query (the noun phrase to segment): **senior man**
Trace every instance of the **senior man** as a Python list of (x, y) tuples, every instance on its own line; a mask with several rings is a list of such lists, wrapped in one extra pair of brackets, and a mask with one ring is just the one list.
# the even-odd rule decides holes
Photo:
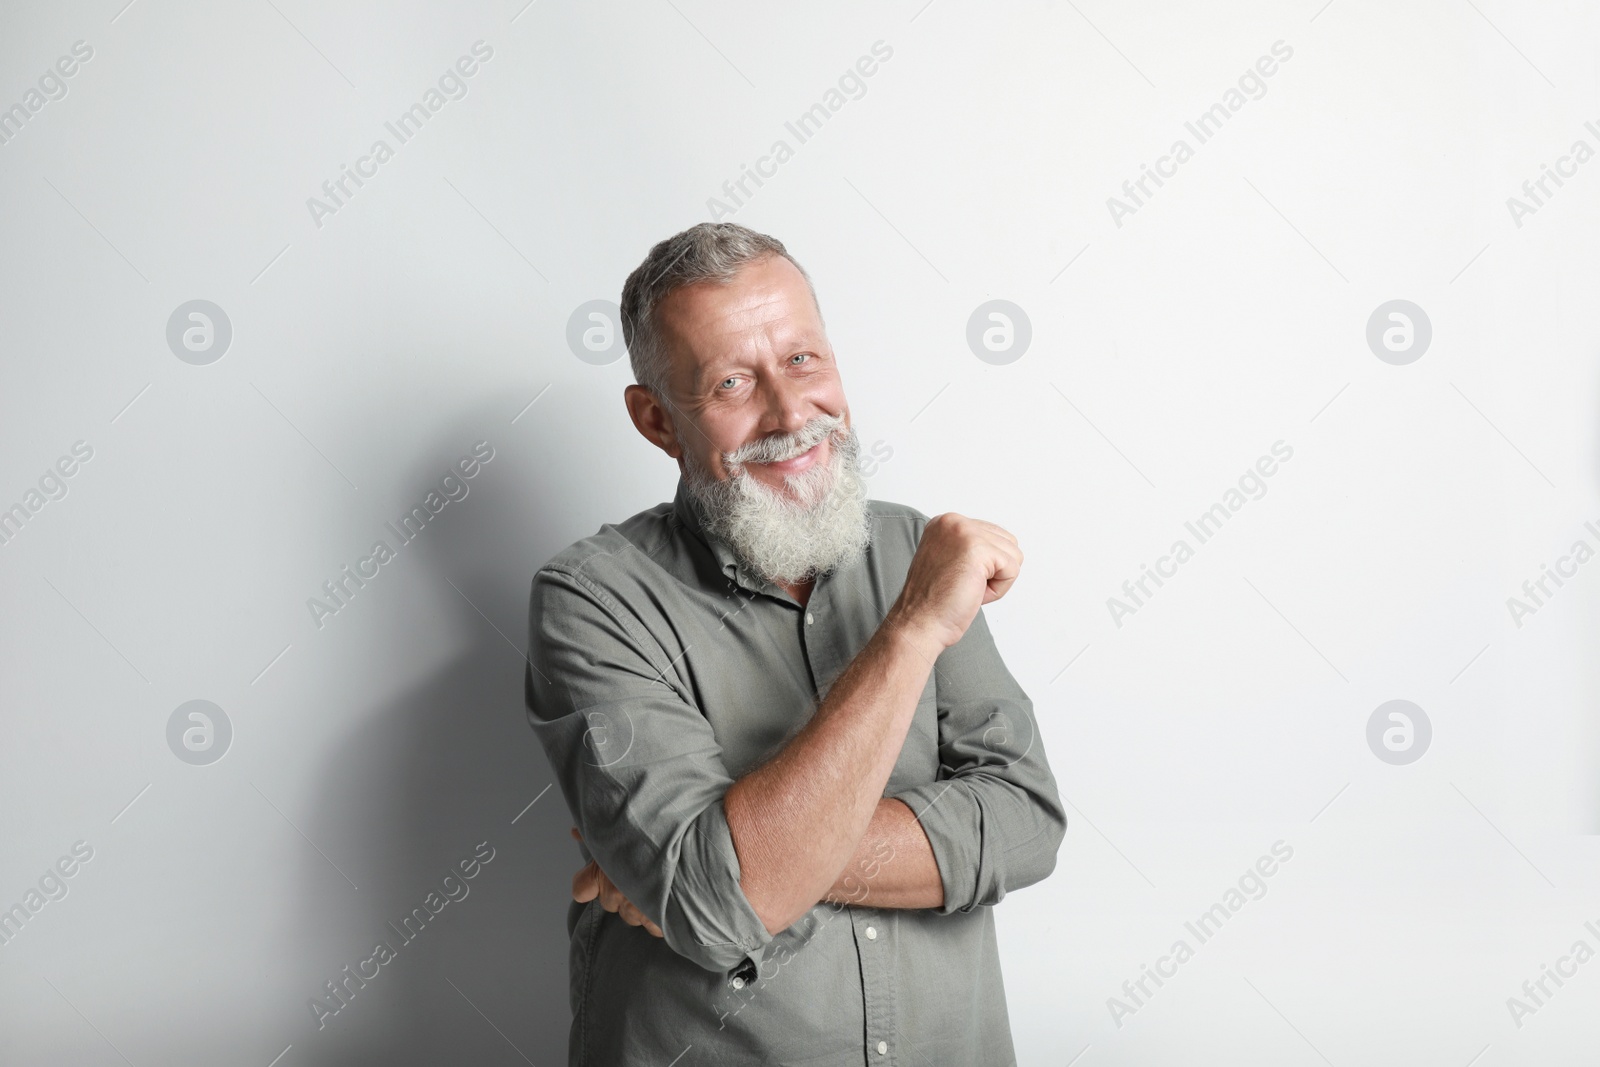
[(564, 548), (532, 580), (526, 695), (529, 717), (573, 814), (583, 859), (569, 910), (571, 1065), (765, 1064), (1002, 1067), (1015, 1063), (991, 905), (1051, 873), (1067, 823), (1029, 700), (1002, 662), (980, 609), (1009, 590), (1023, 561), (1015, 536), (990, 522), (867, 499), (838, 365), (808, 276), (778, 240), (732, 223), (704, 223), (658, 243), (625, 283), (620, 314), (635, 378), (624, 397), (634, 427), (680, 466), (676, 497)]

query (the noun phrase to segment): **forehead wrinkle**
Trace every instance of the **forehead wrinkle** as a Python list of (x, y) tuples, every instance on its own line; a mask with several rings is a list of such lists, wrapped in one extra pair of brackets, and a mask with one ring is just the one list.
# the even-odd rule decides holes
[(727, 363), (748, 360), (759, 361), (761, 357), (773, 355), (811, 339), (812, 331), (809, 324), (794, 325), (783, 291), (775, 287), (752, 294), (752, 298), (730, 309), (707, 331), (713, 340), (729, 342), (717, 356), (696, 366), (693, 379), (693, 388), (698, 391), (715, 368)]
[[(665, 333), (678, 335), (678, 345), (694, 362), (688, 369), (691, 393), (699, 394), (716, 368), (726, 363), (747, 360), (793, 346), (825, 348), (827, 343), (815, 295), (800, 270), (783, 258), (763, 257), (728, 280), (706, 279), (688, 284), (665, 296), (658, 307)], [(695, 358), (694, 348), (714, 350), (708, 358)], [(782, 329), (790, 321), (793, 329)]]

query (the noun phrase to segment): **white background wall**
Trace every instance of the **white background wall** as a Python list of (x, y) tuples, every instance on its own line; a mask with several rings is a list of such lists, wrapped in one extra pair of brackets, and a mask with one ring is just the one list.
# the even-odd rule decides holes
[[(1578, 1064), (1600, 1043), (1600, 962), (1589, 961), (1518, 1025), (1506, 1001), (1581, 940), (1600, 946), (1600, 735), (1595, 712), (1600, 563), (1588, 562), (1517, 626), (1506, 601), (1582, 539), (1598, 547), (1596, 250), (1600, 162), (1590, 160), (1519, 221), (1506, 201), (1581, 140), (1600, 151), (1594, 6), (1477, 0), (1418, 3), (827, 3), (768, 8), (710, 2), (105, 3), (7, 5), (0, 40), (0, 107), (19, 102), (78, 40), (94, 53), (0, 150), (0, 506), (42, 504), (0, 552), (0, 906), (21, 902), (76, 841), (94, 853), (0, 952), (0, 1059), (9, 1064), (562, 1063), (567, 1035), (565, 903), (578, 852), (520, 701), (528, 578), (560, 546), (670, 497), (677, 473), (625, 420), (621, 343), (587, 363), (567, 344), (568, 317), (588, 300), (611, 300), (651, 243), (713, 213), (708, 200), (781, 137), (796, 151), (731, 217), (781, 238), (814, 275), (863, 443), (893, 450), (870, 481), (874, 497), (986, 517), (1016, 531), (1028, 555), (1021, 582), (987, 614), (1011, 669), (1032, 696), (1072, 821), (1054, 876), (998, 906), (1008, 995), (1022, 1064)], [(495, 856), (422, 935), (320, 1031), (307, 1002), (483, 841)], [(319, 628), (306, 604), (481, 440), (495, 456), (420, 536)], [(1120, 626), (1106, 605), (1280, 439), (1294, 456)], [(1031, 323), (1031, 345), (1003, 366), (979, 360), (965, 340), (969, 316), (991, 298), (1015, 302)], [(1433, 733), (1422, 758), (1395, 766), (1368, 747), (1368, 718), (1395, 698), (1423, 708)], [(1423, 308), (1433, 339), (1412, 363), (1380, 361), (1365, 339), (1369, 316), (1395, 298)], [(197, 698), (221, 707), (233, 731), (221, 760), (194, 766), (167, 742), (175, 709)], [(481, 39), (494, 53), (408, 144), (385, 129)], [(1279, 840), (1294, 852), (1206, 945), (1185, 930)], [(784, 129), (881, 40), (893, 54), (805, 145)], [(1184, 129), (1281, 40), (1293, 53), (1206, 144)], [(232, 341), (184, 362), (167, 343), (168, 318), (196, 298), (223, 309)], [(396, 154), (320, 226), (306, 202), (381, 137)], [(1195, 154), (1119, 225), (1106, 201), (1182, 137)], [(1195, 955), (1136, 1005), (1121, 988), (1183, 937)], [(93, 451), (53, 501), (27, 493), (80, 440)]]

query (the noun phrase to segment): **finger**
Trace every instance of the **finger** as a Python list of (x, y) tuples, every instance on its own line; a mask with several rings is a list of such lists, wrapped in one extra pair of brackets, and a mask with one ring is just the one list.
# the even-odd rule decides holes
[(1000, 555), (993, 561), (995, 569), (987, 580), (988, 589), (985, 594), (984, 603), (989, 603), (1004, 596), (1020, 574), (1021, 553), (1014, 550)]
[(573, 839), (581, 841), (581, 836), (576, 826), (572, 826), (570, 831)]
[(1021, 557), (1020, 544), (1014, 535), (1000, 527), (977, 520), (971, 520), (972, 524), (961, 532), (963, 536), (956, 544), (961, 545), (969, 559), (975, 557), (994, 567), (1003, 567), (1008, 560), (1019, 564)]
[(1002, 598), (1009, 590), (1014, 583), (1014, 579), (991, 579), (985, 592), (984, 604), (992, 603)]
[(1020, 558), (1021, 552), (1020, 543), (1015, 536), (996, 526), (993, 531), (987, 533), (984, 538), (985, 542), (996, 555), (1007, 558), (1014, 557)]
[(592, 861), (578, 871), (573, 878), (572, 887), (574, 900), (582, 903), (594, 899), (600, 890), (595, 876), (598, 869)]
[(990, 579), (1015, 579), (1022, 567), (1022, 550), (1012, 544), (991, 545), (984, 560), (984, 567), (989, 573)]
[(646, 919), (644, 923), (644, 928), (654, 936), (660, 938), (664, 938), (664, 935), (660, 927), (654, 923)]
[(967, 526), (970, 531), (975, 533), (979, 536), (1013, 544), (1017, 543), (1015, 535), (1008, 529), (990, 521), (968, 516), (956, 516), (960, 521)]
[(971, 521), (975, 521), (985, 531), (1014, 545), (1019, 544), (1016, 536), (1010, 531), (994, 523), (976, 519)]

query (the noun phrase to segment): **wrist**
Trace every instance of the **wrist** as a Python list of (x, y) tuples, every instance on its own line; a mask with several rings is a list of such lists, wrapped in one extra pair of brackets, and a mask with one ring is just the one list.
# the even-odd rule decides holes
[(948, 647), (938, 636), (935, 629), (907, 612), (897, 604), (887, 615), (881, 628), (894, 640), (908, 645), (930, 664)]

